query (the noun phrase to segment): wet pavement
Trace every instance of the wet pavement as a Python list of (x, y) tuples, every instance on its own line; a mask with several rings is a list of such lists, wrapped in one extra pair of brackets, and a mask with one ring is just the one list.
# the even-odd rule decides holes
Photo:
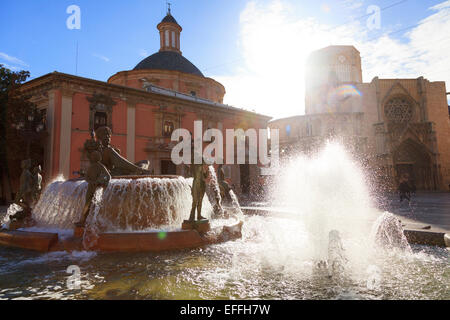
[(398, 195), (391, 195), (387, 196), (380, 206), (380, 209), (386, 210), (398, 216), (407, 229), (422, 229), (427, 228), (424, 230), (449, 233), (450, 231), (450, 192), (418, 192), (415, 196), (413, 195), (410, 202), (404, 200), (400, 203)]

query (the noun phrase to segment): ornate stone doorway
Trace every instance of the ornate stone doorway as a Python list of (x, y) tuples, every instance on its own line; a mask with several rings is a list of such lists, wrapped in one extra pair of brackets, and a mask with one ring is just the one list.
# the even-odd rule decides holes
[(436, 188), (436, 182), (433, 173), (433, 167), (430, 154), (424, 146), (410, 139), (409, 139), (402, 142), (393, 154), (393, 158), (397, 183), (402, 178), (407, 178), (410, 182), (414, 182), (418, 190), (432, 190)]

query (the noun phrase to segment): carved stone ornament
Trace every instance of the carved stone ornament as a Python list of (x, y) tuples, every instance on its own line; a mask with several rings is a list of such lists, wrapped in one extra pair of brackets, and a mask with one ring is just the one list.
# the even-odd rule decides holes
[(386, 104), (385, 109), (385, 114), (388, 121), (396, 123), (407, 123), (411, 121), (413, 114), (413, 109), (411, 105), (407, 99), (401, 98), (394, 98), (389, 100)]
[(375, 127), (375, 133), (378, 134), (384, 134), (385, 128), (384, 129), (384, 124), (378, 124), (374, 125)]
[(107, 119), (106, 125), (112, 130), (112, 112), (113, 106), (117, 104), (110, 96), (100, 93), (94, 93), (91, 97), (87, 97), (87, 99), (90, 103), (89, 124), (89, 130), (93, 130), (95, 125), (94, 120), (95, 122), (95, 114), (98, 112), (102, 112), (106, 113)]

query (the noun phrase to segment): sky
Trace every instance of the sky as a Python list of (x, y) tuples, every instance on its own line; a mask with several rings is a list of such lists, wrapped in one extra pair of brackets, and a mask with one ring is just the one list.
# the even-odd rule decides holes
[[(207, 76), (220, 82), (227, 88), (224, 103), (278, 118), (304, 114), (304, 73), (307, 57), (313, 51), (329, 45), (354, 45), (361, 53), (364, 82), (369, 82), (376, 76), (383, 78), (415, 78), (423, 76), (431, 81), (445, 81), (450, 92), (450, 1), (415, 0), (170, 0), (172, 14), (183, 28), (181, 35), (181, 52)], [(32, 79), (56, 71), (104, 81), (117, 72), (132, 69), (143, 59), (159, 50), (159, 36), (156, 26), (167, 13), (167, 0), (90, 0), (0, 0), (0, 63), (13, 70), (30, 70)], [(68, 29), (67, 21), (74, 12), (66, 12), (71, 4), (80, 8), (80, 29)]]

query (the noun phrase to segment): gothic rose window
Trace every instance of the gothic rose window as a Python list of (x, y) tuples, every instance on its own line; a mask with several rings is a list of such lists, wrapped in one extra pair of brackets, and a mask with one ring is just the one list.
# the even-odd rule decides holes
[(407, 100), (403, 98), (393, 98), (386, 103), (385, 110), (385, 114), (387, 119), (392, 122), (401, 123), (408, 122), (411, 120), (413, 111), (411, 104)]

